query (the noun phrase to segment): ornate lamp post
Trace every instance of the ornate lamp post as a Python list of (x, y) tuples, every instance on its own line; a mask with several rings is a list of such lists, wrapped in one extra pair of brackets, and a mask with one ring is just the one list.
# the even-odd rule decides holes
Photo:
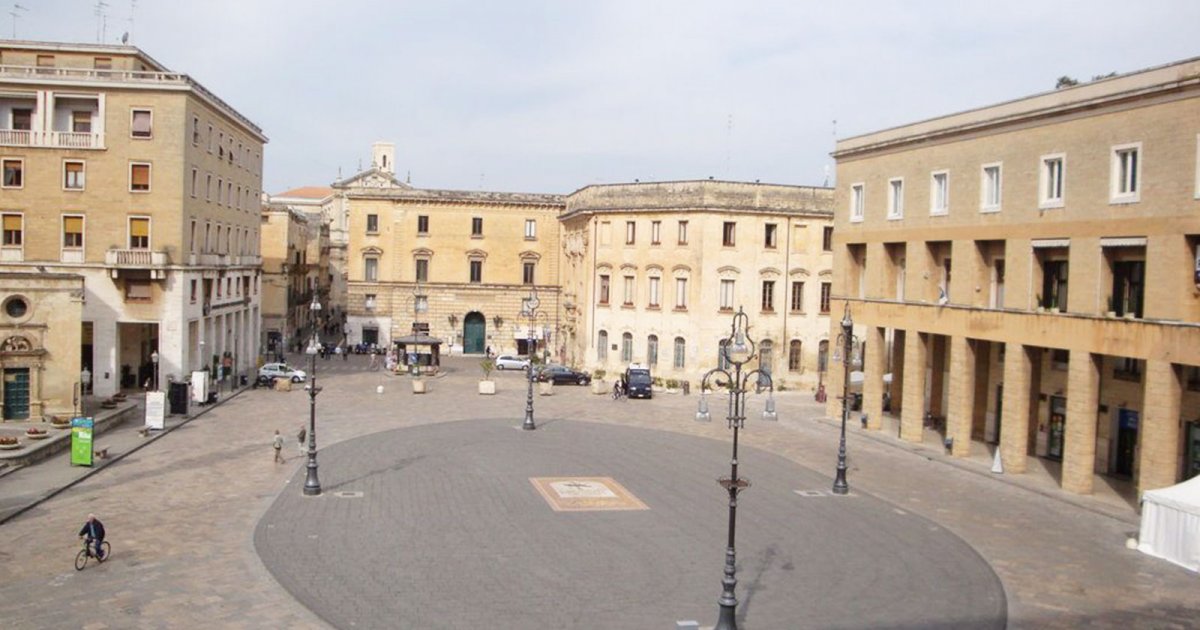
[(153, 391), (159, 391), (159, 363), (160, 357), (158, 351), (151, 352), (150, 358), (153, 366)]
[[(533, 344), (533, 330), (536, 323), (537, 310), (540, 302), (537, 296), (536, 287), (533, 287), (528, 298), (524, 300), (522, 315), (529, 317), (529, 324), (527, 330), (527, 352), (532, 360), (533, 354), (532, 350)], [(527, 375), (527, 397), (524, 421), (521, 429), (528, 430), (536, 430), (533, 413), (533, 395), (534, 367), (531, 359)]]
[[(738, 433), (745, 420), (745, 396), (751, 382), (759, 392), (764, 384), (773, 395), (773, 383), (769, 373), (759, 369), (743, 373), (743, 366), (752, 360), (756, 353), (755, 343), (748, 335), (748, 318), (740, 307), (733, 319), (730, 335), (725, 339), (721, 351), (727, 364), (732, 367), (732, 374), (728, 368), (718, 367), (706, 373), (701, 382), (701, 397), (696, 420), (705, 421), (710, 418), (704, 393), (708, 388), (711, 377), (716, 385), (727, 385), (729, 389), (727, 424), (733, 431), (731, 474), (717, 481), (729, 494), (728, 539), (722, 583), (724, 588), (719, 600), (720, 611), (719, 618), (714, 630), (736, 630), (736, 565), (735, 542), (737, 495), (750, 485), (750, 480), (738, 476)], [(763, 418), (775, 418), (773, 404), (769, 404)]]
[(846, 425), (849, 414), (849, 386), (851, 366), (857, 341), (853, 334), (853, 324), (848, 301), (845, 306), (844, 313), (841, 323), (842, 332), (837, 336), (834, 360), (838, 360), (837, 354), (840, 350), (844, 369), (843, 376), (842, 411), (838, 457), (836, 475), (832, 490), (834, 494), (845, 495), (850, 491), (846, 478)]
[(315, 399), (320, 390), (317, 386), (316, 373), (316, 357), (319, 351), (320, 343), (316, 325), (317, 318), (322, 307), (315, 294), (309, 307), (313, 324), (313, 333), (306, 352), (310, 358), (310, 370), (308, 387), (310, 400), (310, 424), (308, 432), (308, 451), (307, 474), (303, 494), (307, 496), (321, 495), (321, 488), (318, 476), (318, 469), (315, 433)]

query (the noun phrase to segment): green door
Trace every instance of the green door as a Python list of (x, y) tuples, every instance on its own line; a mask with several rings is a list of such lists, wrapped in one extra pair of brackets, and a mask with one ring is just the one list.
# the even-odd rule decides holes
[(4, 410), (3, 419), (8, 420), (17, 420), (28, 419), (30, 413), (29, 372), (29, 368), (11, 368), (3, 371), (4, 399)]
[(478, 312), (472, 312), (467, 314), (464, 320), (464, 353), (469, 354), (481, 354), (485, 352), (486, 328), (486, 321), (483, 315)]

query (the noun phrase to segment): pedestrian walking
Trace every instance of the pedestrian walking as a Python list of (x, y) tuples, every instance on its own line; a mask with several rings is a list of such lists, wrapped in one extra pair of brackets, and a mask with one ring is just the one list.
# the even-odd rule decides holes
[(299, 453), (302, 458), (306, 454), (306, 450), (305, 441), (307, 434), (306, 428), (302, 425), (297, 435), (298, 439)]
[(281, 463), (285, 461), (281, 453), (283, 443), (283, 439), (278, 429), (275, 429), (273, 440), (274, 460), (275, 463)]

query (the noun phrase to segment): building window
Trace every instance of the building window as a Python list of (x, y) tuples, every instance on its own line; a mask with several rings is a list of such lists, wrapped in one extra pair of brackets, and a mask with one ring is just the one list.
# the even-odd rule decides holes
[(889, 180), (887, 219), (899, 219), (903, 218), (904, 201), (903, 193), (904, 194), (903, 178), (894, 178)]
[(233, 182), (227, 182), (226, 187), (226, 206), (233, 207)]
[(651, 245), (657, 245), (661, 244), (661, 221), (656, 220), (651, 222)]
[(11, 110), (11, 129), (18, 131), (32, 131), (32, 114), (33, 110), (29, 108), (15, 108)]
[(831, 291), (832, 283), (828, 282), (821, 283), (820, 302), (820, 314), (828, 314), (830, 310)]
[(366, 232), (369, 234), (378, 233), (378, 214), (366, 214)]
[(472, 228), (471, 235), (474, 237), (481, 237), (483, 234), (483, 219), (480, 217), (473, 217), (472, 220)]
[(213, 151), (213, 127), (210, 123), (207, 127), (207, 151), (212, 154)]
[(63, 217), (63, 248), (79, 250), (83, 248), (84, 244), (84, 217), (77, 215), (67, 215)]
[(761, 308), (762, 312), (774, 312), (774, 293), (775, 281), (769, 280), (764, 280), (762, 283)]
[(427, 235), (429, 231), (429, 217), (426, 215), (419, 215), (417, 218), (417, 231), (419, 235)]
[(130, 181), (129, 188), (131, 192), (148, 192), (151, 188), (151, 165), (147, 163), (130, 163)]
[(1060, 154), (1042, 157), (1039, 182), (1040, 196), (1040, 208), (1058, 208), (1063, 206), (1064, 194), (1065, 158)]
[(225, 202), (224, 194), (225, 186), (223, 178), (218, 178), (216, 186), (217, 192), (217, 201), (218, 205), (223, 205)]
[(482, 282), (482, 260), (470, 260), (470, 283), (478, 284)]
[(735, 245), (735, 238), (736, 222), (723, 222), (723, 246), (731, 247)]
[(133, 109), (131, 113), (131, 137), (141, 139), (147, 139), (152, 138), (152, 111), (148, 109)]
[(647, 339), (647, 362), (649, 366), (656, 367), (658, 358), (658, 337), (655, 335), (649, 335)]
[(1065, 312), (1067, 308), (1069, 263), (1065, 260), (1048, 260), (1043, 263), (1043, 280), (1040, 306), (1049, 309), (1057, 309)]
[(92, 111), (83, 110), (81, 111), (73, 111), (71, 114), (71, 120), (72, 132), (77, 133), (91, 133), (92, 129)]
[(674, 340), (673, 367), (677, 369), (681, 369), (685, 367), (685, 348), (686, 344), (683, 337), (676, 337)]
[(192, 198), (196, 198), (198, 190), (198, 170), (195, 168), (191, 168), (191, 180), (190, 195)]
[(525, 239), (530, 240), (536, 239), (536, 220), (532, 219), (525, 219)]
[(23, 176), (24, 164), (22, 159), (6, 159), (2, 159), (3, 185), (4, 188), (23, 188)]
[(1121, 380), (1140, 382), (1141, 378), (1141, 363), (1138, 359), (1125, 357), (1118, 357), (1115, 362), (1114, 371), (1114, 378)]
[(129, 249), (135, 249), (146, 250), (150, 249), (150, 218), (146, 217), (131, 217), (129, 220)]
[(677, 245), (688, 245), (688, 221), (678, 221), (678, 230)]
[(364, 281), (378, 281), (378, 258), (374, 257), (366, 257), (364, 260)]
[(777, 249), (777, 231), (778, 225), (773, 223), (765, 224), (764, 237), (764, 247), (768, 249)]
[(599, 278), (600, 280), (599, 285), (599, 304), (604, 305), (609, 304), (610, 298), (610, 276), (606, 274), (601, 274)]
[(598, 332), (597, 343), (597, 359), (604, 362), (607, 358), (608, 344), (608, 336), (606, 330), (601, 330)]
[(803, 299), (804, 281), (793, 281), (791, 284), (791, 289), (790, 310), (794, 312), (803, 312)]
[(429, 260), (425, 259), (417, 259), (415, 262), (415, 282), (427, 282), (428, 278)]
[(719, 307), (721, 311), (733, 310), (734, 298), (735, 280), (729, 279), (722, 279), (720, 282), (720, 298)]
[(822, 248), (824, 252), (832, 252), (833, 226), (824, 226), (822, 234)]
[(523, 262), (523, 284), (527, 285), (531, 285), (535, 284), (535, 275), (536, 263), (532, 262)]
[(212, 175), (207, 173), (206, 178), (206, 202), (210, 202), (212, 198)]
[(194, 279), (190, 280), (190, 303), (195, 304), (197, 300), (198, 290), (198, 281)]
[(150, 302), (152, 298), (151, 282), (148, 280), (137, 280), (129, 279), (125, 281), (125, 300), (131, 302)]
[(656, 309), (660, 308), (660, 300), (661, 292), (660, 285), (662, 280), (658, 277), (649, 277), (649, 308)]
[(1114, 146), (1112, 150), (1111, 199), (1112, 203), (1125, 203), (1138, 201), (1140, 196), (1140, 170), (1141, 166), (1140, 153), (1141, 143)]
[(790, 372), (800, 372), (802, 369), (802, 342), (799, 340), (792, 340), (789, 345), (788, 368)]
[(865, 193), (865, 186), (863, 183), (851, 184), (850, 191), (850, 222), (857, 222), (863, 221), (865, 217), (865, 209), (864, 205)]
[(676, 289), (675, 310), (687, 310), (687, 278), (676, 278)]
[(931, 174), (931, 184), (930, 197), (931, 201), (930, 212), (931, 215), (943, 215), (948, 214), (948, 199), (949, 195), (948, 186), (948, 171), (939, 171)]
[(628, 276), (624, 276), (624, 285), (623, 306), (633, 306), (634, 302), (635, 284), (635, 277), (627, 275)]
[(63, 162), (64, 173), (63, 188), (66, 190), (83, 190), (85, 186), (85, 162), (77, 160), (68, 160)]
[(823, 340), (819, 342), (818, 349), (818, 372), (826, 372), (828, 368), (828, 356), (829, 340)]
[(635, 243), (636, 225), (635, 221), (626, 221), (626, 231), (625, 242), (627, 245), (631, 245)]
[(632, 360), (632, 353), (633, 343), (632, 334), (628, 332), (622, 334), (621, 359), (623, 363), (630, 363)]
[(21, 247), (23, 243), (23, 217), (19, 214), (2, 214), (3, 234), (3, 239), (2, 244), (6, 247)]
[(982, 166), (981, 179), (981, 211), (990, 212), (999, 211), (1001, 204), (1002, 176), (1000, 163)]
[(1144, 280), (1145, 262), (1138, 260), (1124, 260), (1112, 263), (1113, 283), (1113, 309), (1118, 316), (1124, 316), (1131, 313), (1135, 318), (1143, 318)]
[(194, 117), (192, 123), (192, 144), (197, 147), (200, 143), (201, 138), (200, 127), (200, 122), (198, 117)]

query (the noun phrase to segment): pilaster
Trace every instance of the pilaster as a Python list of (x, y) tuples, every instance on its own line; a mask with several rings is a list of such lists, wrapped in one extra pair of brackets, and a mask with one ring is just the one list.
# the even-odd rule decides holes
[(970, 453), (972, 422), (974, 416), (976, 383), (977, 378), (975, 348), (968, 338), (960, 336), (950, 337), (950, 379), (949, 406), (947, 420), (947, 436), (953, 440), (952, 455), (956, 457), (965, 457)]
[(905, 354), (904, 359), (906, 377), (902, 396), (904, 401), (901, 419), (901, 439), (912, 442), (922, 442), (924, 425), (926, 368), (928, 349), (928, 335), (911, 330), (906, 336)]
[(1100, 378), (1102, 365), (1101, 356), (1074, 350), (1070, 355), (1067, 394), (1067, 411), (1062, 471), (1062, 486), (1064, 490), (1080, 494), (1091, 494), (1093, 490)]
[(1139, 438), (1138, 493), (1175, 484), (1178, 479), (1182, 387), (1178, 369), (1171, 362), (1156, 360), (1146, 360), (1143, 414)]

